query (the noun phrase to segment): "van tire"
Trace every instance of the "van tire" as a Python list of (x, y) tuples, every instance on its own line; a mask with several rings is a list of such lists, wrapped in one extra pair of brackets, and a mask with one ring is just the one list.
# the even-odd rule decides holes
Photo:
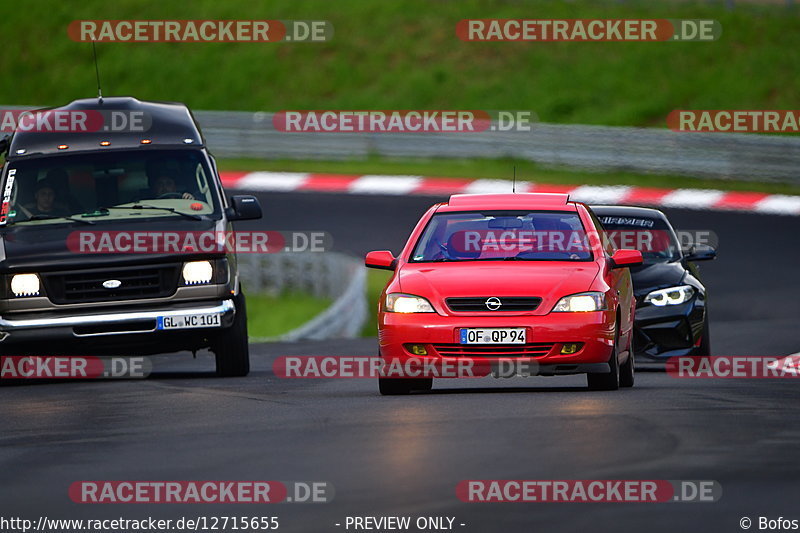
[(239, 377), (248, 376), (250, 368), (246, 305), (244, 293), (240, 290), (238, 295), (234, 297), (235, 315), (233, 324), (229, 327), (222, 330), (216, 337), (211, 348), (215, 355), (217, 375), (221, 377)]

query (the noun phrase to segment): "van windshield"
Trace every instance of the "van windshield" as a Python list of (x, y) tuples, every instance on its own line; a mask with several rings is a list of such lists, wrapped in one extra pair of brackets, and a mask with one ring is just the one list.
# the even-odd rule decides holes
[(120, 219), (186, 216), (219, 218), (220, 209), (213, 178), (204, 153), (199, 150), (134, 150), (101, 153), (62, 155), (10, 161), (3, 177), (0, 211), (0, 225), (40, 225), (77, 222), (97, 222)]

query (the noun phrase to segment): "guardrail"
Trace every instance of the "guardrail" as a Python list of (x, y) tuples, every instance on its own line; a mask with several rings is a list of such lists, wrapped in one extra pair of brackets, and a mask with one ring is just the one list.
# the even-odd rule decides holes
[(530, 131), (455, 133), (287, 133), (274, 129), (271, 113), (199, 111), (194, 113), (212, 150), (218, 157), (323, 159), (363, 159), (373, 154), (388, 157), (497, 158), (509, 157), (533, 161), (544, 165), (574, 167), (603, 171), (631, 171), (725, 179), (800, 182), (800, 137), (725, 133), (684, 133), (654, 128), (616, 127), (535, 123)]
[(318, 340), (332, 338), (351, 338), (358, 337), (367, 318), (366, 271), (361, 260), (336, 252), (316, 253), (301, 253), (251, 254), (238, 255), (239, 270), (244, 290), (249, 294), (262, 293), (276, 295), (284, 291), (296, 290), (333, 299), (333, 303), (324, 311), (305, 324), (275, 339), (250, 338), (255, 341), (272, 340), (294, 341), (299, 340)]
[[(195, 111), (195, 115), (213, 153), (222, 158), (365, 159), (372, 154), (392, 158), (414, 157), (431, 158), (513, 158), (529, 160), (548, 166), (581, 168), (600, 171), (627, 171), (713, 178), (800, 183), (800, 136), (721, 133), (683, 133), (657, 128), (618, 127), (535, 123), (530, 131), (490, 131), (466, 133), (287, 133), (276, 130), (273, 125), (273, 112)], [(4, 109), (33, 109), (29, 106), (0, 106)]]

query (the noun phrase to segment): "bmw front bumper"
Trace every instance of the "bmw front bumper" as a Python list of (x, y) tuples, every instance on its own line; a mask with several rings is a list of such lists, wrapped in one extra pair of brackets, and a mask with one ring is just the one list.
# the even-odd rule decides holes
[(704, 301), (699, 300), (696, 296), (684, 304), (664, 306), (660, 307), (651, 305), (637, 306), (634, 325), (634, 351), (638, 363), (657, 362), (663, 362), (671, 357), (689, 355), (694, 355), (702, 340), (704, 322), (706, 310)]

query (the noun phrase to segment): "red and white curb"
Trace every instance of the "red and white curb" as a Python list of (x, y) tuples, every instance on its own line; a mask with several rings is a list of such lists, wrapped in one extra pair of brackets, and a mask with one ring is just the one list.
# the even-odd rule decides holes
[[(458, 193), (507, 193), (512, 191), (512, 180), (439, 178), (401, 175), (348, 175), (288, 172), (221, 172), (224, 187), (230, 189), (277, 192), (327, 192), (353, 194), (396, 195), (431, 195), (440, 196)], [(741, 211), (769, 214), (800, 215), (800, 196), (763, 193), (701, 189), (671, 189), (628, 186), (561, 185), (526, 182), (516, 182), (516, 192), (548, 192), (569, 193), (572, 200), (593, 204), (611, 204), (644, 205), (693, 209)]]

